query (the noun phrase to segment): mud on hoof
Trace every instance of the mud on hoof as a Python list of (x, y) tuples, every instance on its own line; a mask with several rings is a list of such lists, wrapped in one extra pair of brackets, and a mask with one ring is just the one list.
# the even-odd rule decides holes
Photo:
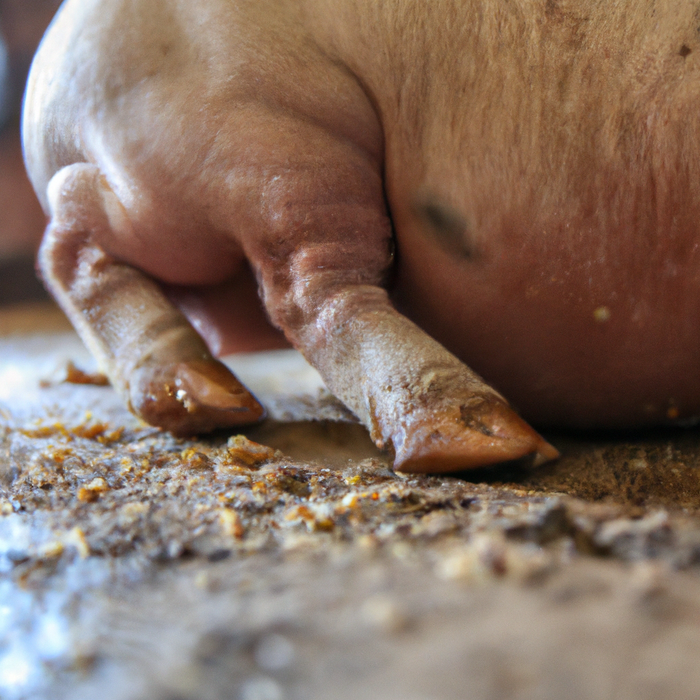
[(165, 429), (179, 436), (188, 436), (220, 429), (258, 422), (265, 414), (263, 407), (223, 364), (216, 360), (191, 360), (165, 365), (150, 365), (139, 369), (131, 378), (128, 391), (130, 410), (150, 424)]
[(533, 455), (535, 466), (559, 457), (559, 452), (547, 442), (512, 410), (507, 404), (493, 396), (476, 397), (464, 402), (454, 402), (433, 411), (423, 410), (409, 415), (404, 426), (393, 439), (395, 454), (394, 470), (409, 473), (424, 473), (457, 471), (480, 467)]

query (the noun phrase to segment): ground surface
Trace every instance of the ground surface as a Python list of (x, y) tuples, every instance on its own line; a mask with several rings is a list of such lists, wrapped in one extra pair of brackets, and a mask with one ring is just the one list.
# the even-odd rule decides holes
[(388, 700), (495, 699), (700, 698), (700, 433), (696, 430), (629, 436), (547, 436), (565, 455), (558, 463), (533, 471), (519, 464), (449, 477), (411, 477), (394, 474), (363, 432), (325, 391), (314, 372), (290, 351), (232, 358), (232, 366), (268, 407), (270, 420), (240, 436), (218, 435), (203, 441), (176, 440), (131, 418), (109, 387), (74, 381), (96, 381), (91, 361), (59, 315), (29, 306), (0, 313), (0, 499), (0, 697), (125, 700), (379, 698)]

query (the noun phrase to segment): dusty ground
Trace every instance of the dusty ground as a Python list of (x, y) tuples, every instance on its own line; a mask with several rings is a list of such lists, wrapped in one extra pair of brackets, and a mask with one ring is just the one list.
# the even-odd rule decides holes
[(494, 699), (700, 698), (700, 432), (692, 430), (632, 436), (548, 436), (565, 455), (558, 463), (534, 471), (520, 464), (447, 477), (408, 477), (394, 474), (363, 432), (322, 388), (316, 375), (292, 352), (231, 358), (232, 365), (268, 407), (271, 419), (239, 436), (221, 435), (202, 441), (175, 440), (132, 419), (108, 386), (64, 382), (82, 378), (69, 361), (92, 378), (93, 363), (59, 316), (28, 306), (0, 313), (0, 457), (0, 698), (73, 698), (121, 700), (380, 698), (389, 700)]

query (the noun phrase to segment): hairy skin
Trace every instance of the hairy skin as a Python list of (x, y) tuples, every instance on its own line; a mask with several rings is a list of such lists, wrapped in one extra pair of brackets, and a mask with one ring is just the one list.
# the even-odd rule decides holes
[[(240, 347), (240, 339), (254, 337), (261, 348), (281, 343), (253, 311), (248, 269), (254, 271), (266, 315), (321, 373), (328, 387), (364, 421), (377, 444), (394, 450), (396, 469), (445, 472), (533, 454), (540, 461), (557, 455), (469, 366), (493, 383), (533, 421), (578, 427), (643, 425), (700, 414), (700, 250), (699, 46), (700, 5), (691, 2), (452, 0), (380, 3), (356, 0), (67, 0), (41, 46), (30, 77), (23, 119), (27, 168), (50, 220), (39, 260), (43, 278), (135, 412), (154, 424), (185, 434), (259, 419), (263, 409), (212, 357), (191, 322), (216, 354)], [(383, 288), (389, 276), (398, 313)]]

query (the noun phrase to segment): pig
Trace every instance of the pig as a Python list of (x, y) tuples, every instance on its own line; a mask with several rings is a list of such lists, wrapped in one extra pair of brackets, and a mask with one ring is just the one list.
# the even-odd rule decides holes
[(66, 0), (40, 46), (28, 82), (23, 115), (23, 141), (27, 170), (49, 221), (37, 261), (42, 277), (133, 413), (179, 436), (233, 427), (261, 419), (264, 409), (216, 357), (235, 349), (278, 346), (281, 341), (261, 314), (318, 370), (328, 387), (359, 419), (403, 472), (450, 472), (528, 456), (538, 464), (559, 455), (525, 420), (544, 426), (621, 428), (694, 420), (700, 411), (700, 3), (683, 0), (433, 0), (429, 3), (402, 0)]

